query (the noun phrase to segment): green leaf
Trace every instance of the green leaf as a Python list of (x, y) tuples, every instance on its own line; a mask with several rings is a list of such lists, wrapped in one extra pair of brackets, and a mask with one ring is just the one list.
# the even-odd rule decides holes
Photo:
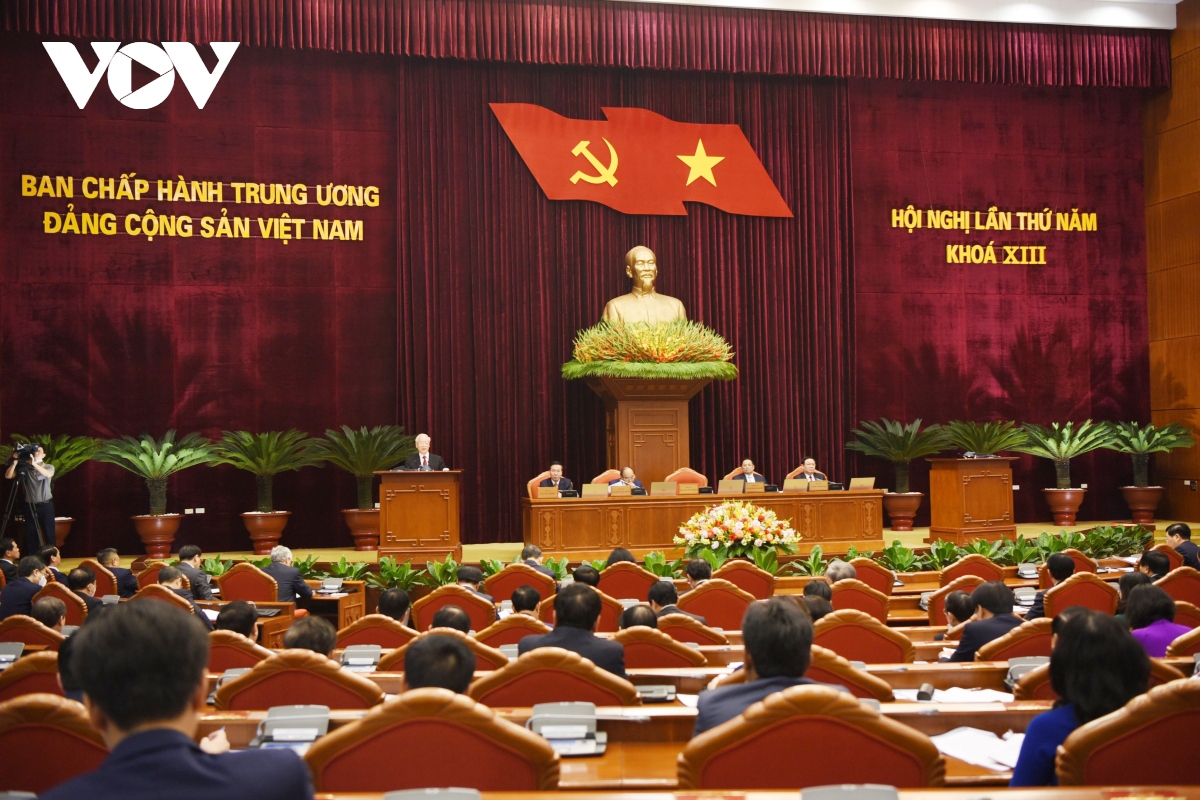
[(413, 569), (411, 559), (400, 565), (394, 557), (384, 556), (379, 559), (379, 574), (370, 573), (365, 576), (369, 585), (382, 589), (399, 588), (410, 591), (415, 587), (424, 583), (423, 577), (427, 574), (424, 570)]
[(773, 574), (778, 574), (780, 567), (775, 549), (753, 548), (750, 552), (753, 561), (757, 567)]
[(480, 563), (480, 567), (485, 579), (501, 571), (506, 566), (500, 559), (481, 559)]
[(163, 479), (175, 473), (191, 467), (209, 463), (213, 458), (213, 447), (210, 441), (196, 433), (188, 434), (177, 441), (175, 430), (170, 430), (158, 441), (146, 433), (138, 437), (126, 436), (116, 439), (104, 440), (94, 456), (95, 460), (115, 464), (147, 480)]
[(314, 459), (329, 462), (358, 478), (372, 478), (375, 472), (391, 469), (415, 452), (415, 437), (406, 435), (401, 426), (386, 425), (368, 429), (364, 426), (356, 430), (344, 425), (341, 430), (327, 429), (324, 438), (311, 441), (311, 455)]
[[(51, 484), (56, 484), (59, 479), (88, 461), (93, 460), (101, 445), (99, 440), (92, 437), (84, 436), (37, 434), (27, 437), (15, 433), (11, 438), (18, 443), (36, 442), (41, 445), (45, 452), (45, 463), (51, 465), (56, 469)], [(7, 459), (11, 453), (11, 448), (7, 448), (5, 452), (0, 452), (0, 459)]]
[(569, 561), (565, 556), (558, 559), (552, 558), (546, 558), (543, 563), (548, 568), (553, 572), (557, 581), (563, 581), (569, 574)]
[(953, 421), (944, 426), (945, 443), (959, 449), (984, 455), (993, 455), (1006, 450), (1014, 450), (1025, 443), (1027, 439), (1026, 434), (1011, 421), (1003, 421), (980, 423), (965, 421)]
[(301, 577), (307, 580), (312, 579), (323, 579), (327, 575), (316, 569), (315, 565), (318, 559), (317, 554), (311, 553), (306, 558), (294, 561), (293, 566), (300, 570)]
[(1029, 424), (1022, 427), (1028, 441), (1009, 449), (1056, 461), (1064, 461), (1107, 446), (1113, 441), (1110, 423), (1104, 422), (1094, 422), (1089, 419), (1077, 425), (1073, 422), (1055, 423), (1048, 427), (1040, 425)]
[(917, 564), (917, 557), (913, 550), (902, 545), (897, 538), (893, 544), (882, 551), (882, 556), (877, 560), (884, 566), (896, 572), (912, 572)]
[(907, 425), (884, 418), (878, 421), (860, 422), (859, 427), (851, 432), (856, 438), (845, 445), (846, 449), (859, 452), (894, 463), (907, 463), (919, 458), (941, 452), (947, 446), (941, 425), (931, 425), (920, 431), (922, 419), (918, 419)]
[(1195, 443), (1192, 432), (1180, 423), (1176, 422), (1160, 427), (1150, 424), (1143, 426), (1135, 422), (1118, 422), (1111, 425), (1112, 438), (1107, 446), (1114, 451), (1131, 454), (1146, 454), (1156, 452), (1164, 452), (1178, 448), (1192, 447)]
[(427, 561), (425, 573), (423, 579), (426, 584), (435, 588), (456, 583), (459, 564), (454, 558), (452, 554), (448, 554), (442, 562), (432, 561)]
[(321, 440), (307, 438), (305, 433), (293, 429), (286, 431), (274, 431), (259, 433), (244, 431), (223, 431), (223, 437), (213, 444), (213, 465), (226, 464), (255, 475), (272, 476), (285, 471), (293, 471), (309, 466), (322, 466), (321, 460), (314, 450), (314, 445)]

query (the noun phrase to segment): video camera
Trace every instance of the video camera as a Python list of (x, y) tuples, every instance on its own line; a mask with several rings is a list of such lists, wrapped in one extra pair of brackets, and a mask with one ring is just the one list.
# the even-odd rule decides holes
[(18, 467), (22, 469), (28, 469), (27, 465), (31, 464), (33, 457), (41, 446), (36, 443), (23, 443), (15, 446), (13, 452), (14, 456), (16, 456)]

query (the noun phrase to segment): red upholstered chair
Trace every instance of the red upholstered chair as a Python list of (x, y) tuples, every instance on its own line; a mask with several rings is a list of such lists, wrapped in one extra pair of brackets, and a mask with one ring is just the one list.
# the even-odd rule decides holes
[[(318, 793), (367, 792), (376, 793), (451, 784), (485, 791), (532, 792), (557, 789), (560, 759), (544, 738), (496, 716), (493, 711), (467, 697), (444, 689), (422, 688), (403, 693), (368, 711), (362, 719), (335, 730), (312, 745), (305, 756)], [(420, 757), (406, 759), (403, 769), (396, 769), (396, 754), (417, 753)]]
[(1184, 566), (1171, 570), (1167, 575), (1155, 582), (1155, 584), (1165, 590), (1174, 600), (1187, 602), (1200, 607), (1200, 572), (1193, 568)]
[(367, 709), (381, 702), (384, 693), (378, 685), (356, 673), (342, 670), (340, 664), (312, 651), (293, 649), (279, 652), (257, 664), (248, 672), (226, 682), (217, 691), (213, 704), (217, 710), (265, 710), (274, 706), (295, 704), (299, 702), (328, 706), (337, 709)]
[(416, 631), (383, 614), (370, 614), (362, 617), (337, 633), (337, 647), (342, 648), (354, 645), (378, 645), (384, 648), (395, 648), (403, 646), (420, 634)]
[(0, 571), (0, 589), (3, 589), (6, 585), (6, 579), (5, 579), (2, 571)]
[(94, 573), (96, 580), (95, 596), (98, 598), (107, 595), (118, 595), (117, 581), (113, 573), (94, 559), (89, 559), (82, 560), (79, 566), (87, 568)]
[(407, 649), (416, 641), (429, 635), (441, 635), (457, 638), (473, 651), (476, 658), (476, 671), (488, 671), (502, 668), (509, 663), (508, 657), (497, 649), (483, 644), (474, 638), (454, 629), (446, 628), (433, 628), (420, 634), (417, 638), (385, 655), (377, 665), (377, 669), (382, 672), (392, 671), (403, 672)]
[(1057, 616), (1064, 609), (1071, 606), (1080, 606), (1107, 614), (1115, 614), (1119, 600), (1119, 590), (1113, 585), (1103, 580), (1093, 573), (1078, 572), (1046, 591), (1043, 598), (1045, 615), (1050, 618)]
[(1175, 601), (1176, 612), (1174, 622), (1193, 628), (1200, 627), (1200, 608), (1187, 601)]
[(514, 613), (483, 630), (476, 633), (474, 638), (481, 644), (494, 648), (498, 648), (503, 645), (518, 644), (521, 639), (527, 636), (544, 634), (550, 632), (550, 626), (527, 614), (519, 613)]
[(848, 660), (825, 648), (814, 645), (811, 649), (811, 661), (805, 677), (818, 682), (844, 686), (857, 697), (867, 699), (875, 699), (881, 702), (894, 702), (895, 698), (891, 686), (881, 678), (852, 666)]
[(606, 485), (621, 478), (621, 471), (618, 469), (608, 469), (592, 479), (591, 483), (596, 484), (602, 484)]
[[(600, 632), (616, 632), (619, 627), (618, 623), (624, 607), (620, 602), (602, 591), (598, 591), (601, 601), (601, 611), (596, 630)], [(547, 624), (551, 625), (555, 624), (554, 604), (556, 595), (551, 595), (540, 602), (537, 609), (537, 618)]]
[[(139, 590), (147, 586), (157, 584), (159, 575), (163, 567), (168, 566), (167, 562), (163, 561), (152, 561), (147, 563), (144, 569), (136, 575)], [(183, 588), (190, 590), (190, 582), (186, 575), (181, 575), (183, 583)]]
[(423, 631), (429, 628), (433, 617), (440, 608), (449, 605), (456, 605), (463, 609), (470, 619), (472, 630), (479, 631), (489, 626), (496, 618), (495, 605), (466, 587), (457, 585), (444, 585), (413, 603), (411, 616), (415, 630)]
[(776, 580), (776, 576), (769, 572), (758, 567), (750, 561), (739, 559), (732, 559), (727, 561), (717, 570), (713, 574), (713, 578), (724, 579), (750, 594), (757, 599), (766, 599), (773, 596)]
[[(1051, 685), (1049, 664), (1043, 664), (1024, 674), (1014, 689), (1014, 700), (1040, 700), (1053, 701), (1059, 698)], [(1151, 659), (1151, 670), (1149, 680), (1149, 688), (1184, 679), (1184, 674), (1176, 668), (1157, 659)]]
[[(1098, 570), (1098, 563), (1082, 552), (1074, 548), (1067, 548), (1060, 552), (1071, 557), (1075, 566), (1073, 574), (1090, 573), (1095, 574)], [(1044, 563), (1038, 565), (1039, 589), (1046, 590), (1052, 587), (1051, 579)]]
[(1168, 647), (1166, 654), (1169, 657), (1190, 657), (1200, 653), (1200, 628), (1195, 628), (1188, 633), (1177, 637)]
[(636, 688), (629, 682), (597, 667), (590, 661), (573, 652), (557, 648), (548, 647), (533, 650), (503, 667), (476, 679), (466, 693), (472, 698), (491, 707), (529, 707), (538, 703), (575, 701), (590, 702), (600, 706), (629, 706), (642, 704)]
[(743, 472), (740, 466), (737, 466), (723, 477), (723, 480), (732, 480), (739, 474)]
[(1183, 557), (1172, 547), (1165, 543), (1159, 543), (1150, 549), (1160, 552), (1167, 556), (1170, 563), (1169, 570), (1173, 570), (1183, 566)]
[(667, 668), (682, 668), (707, 666), (707, 658), (697, 649), (689, 647), (658, 630), (645, 626), (634, 626), (620, 631), (613, 636), (613, 640), (622, 644), (625, 649), (625, 664), (628, 669)]
[[(680, 789), (736, 789), (741, 790), (794, 789), (841, 782), (851, 775), (855, 782), (891, 785), (902, 789), (943, 785), (946, 763), (928, 736), (883, 716), (851, 696), (829, 687), (807, 686), (791, 687), (749, 707), (741, 716), (694, 737), (679, 757), (678, 772)], [(785, 752), (787, 758), (767, 758), (764, 754)]]
[(677, 604), (679, 609), (705, 618), (708, 625), (726, 630), (740, 630), (745, 611), (754, 600), (753, 596), (726, 580), (713, 578), (705, 581), (681, 596)]
[(965, 575), (943, 586), (932, 593), (927, 605), (927, 612), (930, 626), (943, 626), (948, 624), (945, 612), (945, 598), (950, 594), (956, 591), (964, 591), (969, 594), (977, 587), (986, 581), (976, 575)]
[(63, 602), (66, 607), (66, 625), (79, 626), (86, 620), (88, 612), (86, 602), (77, 594), (62, 583), (54, 582), (48, 582), (33, 598), (34, 603), (46, 597), (56, 598)]
[(598, 587), (601, 592), (615, 599), (635, 599), (642, 603), (646, 602), (649, 588), (659, 581), (659, 577), (653, 573), (636, 564), (628, 562), (617, 562), (601, 570)]
[(167, 603), (189, 613), (195, 613), (192, 605), (186, 599), (175, 593), (169, 588), (156, 583), (144, 586), (129, 600), (134, 601), (140, 601), (149, 599)]
[(216, 578), (223, 601), (243, 600), (250, 602), (279, 602), (278, 585), (274, 578), (262, 570), (247, 562), (239, 562), (224, 573)]
[(846, 609), (828, 614), (814, 624), (814, 644), (826, 648), (851, 661), (862, 661), (866, 663), (889, 663), (912, 662), (915, 657), (915, 647), (909, 638), (889, 628), (874, 617), (856, 609)]
[(40, 693), (58, 695), (62, 696), (62, 690), (58, 680), (58, 672), (57, 653), (52, 651), (42, 651), (27, 655), (19, 659), (11, 666), (0, 673), (0, 703), (21, 696)]
[(208, 673), (220, 674), (229, 669), (251, 668), (273, 655), (273, 651), (259, 645), (255, 641), (235, 632), (227, 630), (216, 630), (209, 633), (210, 649), (208, 667)]
[(707, 477), (698, 472), (687, 467), (682, 467), (669, 474), (664, 480), (667, 482), (684, 483), (691, 483), (703, 487), (708, 486), (708, 481)]
[(17, 614), (0, 621), (0, 642), (22, 642), (27, 645), (40, 645), (49, 650), (57, 652), (59, 646), (65, 637), (60, 633), (44, 625), (31, 617)]
[(1121, 709), (1077, 728), (1058, 749), (1056, 768), (1059, 785), (1148, 785), (1200, 785), (1200, 761), (1192, 757), (1165, 757), (1164, 751), (1173, 743), (1191, 741), (1200, 727), (1200, 680), (1178, 680), (1150, 689), (1147, 693), (1134, 698)]
[(706, 626), (691, 617), (684, 614), (669, 614), (658, 618), (658, 630), (681, 642), (703, 645), (725, 645), (729, 643), (727, 636), (722, 632)]
[(803, 465), (800, 465), (785, 475), (785, 481), (796, 478), (804, 469)]
[(968, 554), (939, 572), (939, 581), (941, 586), (946, 586), (954, 580), (965, 575), (974, 575), (982, 578), (984, 582), (995, 581), (1004, 581), (1004, 569), (981, 554)]
[(0, 703), (0, 751), (22, 757), (11, 757), (6, 760), (1, 784), (6, 791), (21, 791), (41, 794), (55, 786), (98, 768), (109, 753), (100, 735), (92, 725), (82, 704), (55, 694), (30, 694)]
[(831, 604), (835, 610), (856, 609), (868, 614), (886, 624), (888, 615), (888, 597), (884, 594), (873, 589), (863, 582), (856, 579), (844, 579), (833, 584)]
[(529, 586), (538, 591), (542, 599), (556, 593), (556, 583), (553, 578), (523, 563), (509, 564), (500, 571), (488, 577), (483, 583), (483, 591), (494, 598), (497, 603), (511, 599), (512, 592), (523, 586)]
[(1011, 658), (1026, 657), (1051, 656), (1052, 618), (1044, 617), (1024, 622), (1004, 635), (984, 645), (977, 650), (975, 661), (1006, 661)]
[(847, 562), (855, 568), (857, 579), (876, 591), (890, 597), (894, 592), (895, 573), (872, 559), (860, 557)]
[(536, 498), (537, 489), (542, 481), (548, 479), (550, 475), (549, 471), (544, 471), (539, 474), (527, 482), (527, 493), (530, 499)]

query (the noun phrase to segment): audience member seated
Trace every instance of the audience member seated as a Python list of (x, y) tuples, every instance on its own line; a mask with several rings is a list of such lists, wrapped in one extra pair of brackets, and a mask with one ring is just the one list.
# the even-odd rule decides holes
[(557, 581), (557, 577), (553, 571), (543, 565), (543, 553), (540, 547), (531, 544), (525, 546), (522, 550), (520, 556), (522, 563), (540, 572)]
[(1125, 619), (1125, 610), (1130, 594), (1134, 588), (1144, 585), (1151, 585), (1154, 581), (1147, 573), (1136, 571), (1125, 573), (1118, 579), (1118, 586), (1120, 597), (1116, 613), (1118, 619)]
[(1058, 748), (1077, 727), (1121, 708), (1134, 697), (1146, 691), (1150, 672), (1150, 662), (1144, 651), (1119, 622), (1109, 615), (1079, 608), (1070, 614), (1061, 614), (1055, 619), (1050, 670), (1051, 684), (1060, 699), (1060, 705), (1030, 720), (1010, 785), (1014, 787), (1057, 785), (1055, 761)]
[(1137, 570), (1151, 577), (1152, 581), (1156, 581), (1161, 578), (1166, 576), (1170, 569), (1170, 561), (1167, 556), (1163, 553), (1151, 550), (1143, 553), (1138, 563)]
[(61, 633), (66, 622), (66, 605), (62, 600), (52, 597), (44, 597), (32, 604), (31, 616), (43, 625)]
[(209, 576), (201, 569), (202, 559), (202, 549), (193, 543), (180, 548), (177, 567), (188, 580), (191, 593), (196, 600), (203, 601), (210, 601), (214, 600)]
[(388, 617), (406, 626), (410, 626), (411, 606), (409, 595), (404, 589), (396, 587), (388, 589), (381, 593), (378, 603), (378, 613)]
[(611, 566), (616, 563), (627, 562), (637, 564), (632, 552), (625, 548), (615, 548), (610, 554), (606, 561), (606, 567)]
[(13, 581), (17, 578), (17, 563), (20, 558), (20, 550), (19, 546), (15, 540), (11, 538), (0, 539), (0, 572), (3, 573), (6, 583)]
[(293, 566), (293, 554), (289, 548), (282, 546), (275, 546), (270, 553), (271, 563), (262, 570), (276, 580), (278, 591), (277, 602), (296, 602), (299, 598), (307, 599), (312, 597), (313, 591), (304, 580), (299, 569)]
[(685, 570), (685, 578), (690, 588), (694, 588), (705, 581), (711, 579), (712, 575), (712, 566), (705, 558), (696, 558), (690, 560), (687, 564)]
[(967, 622), (971, 621), (976, 611), (976, 605), (971, 595), (964, 591), (953, 591), (943, 600), (944, 610), (947, 620), (947, 630), (943, 633), (935, 634), (934, 641), (949, 640), (956, 640), (961, 636), (962, 628)]
[(183, 574), (177, 567), (165, 566), (160, 569), (158, 576), (158, 583), (167, 588), (180, 597), (188, 601), (191, 605), (194, 613), (203, 623), (208, 630), (212, 630), (212, 623), (196, 603), (192, 593), (188, 590), (183, 588)]
[(643, 626), (657, 629), (657, 616), (651, 606), (639, 603), (624, 610), (618, 620), (618, 628), (622, 630), (637, 626)]
[(467, 645), (452, 636), (432, 634), (417, 638), (408, 647), (405, 653), (403, 690), (431, 687), (446, 689), (464, 695), (472, 680), (476, 665), (476, 657)]
[(117, 583), (117, 593), (122, 598), (132, 597), (139, 589), (136, 578), (132, 571), (120, 566), (120, 556), (115, 548), (104, 548), (97, 553), (96, 560), (100, 565), (108, 569), (113, 575)]
[(61, 572), (58, 568), (61, 563), (61, 554), (57, 547), (53, 545), (49, 545), (40, 549), (36, 554), (37, 556), (49, 570), (50, 575), (52, 580), (61, 583), (66, 584), (66, 575)]
[(16, 577), (5, 585), (0, 594), (0, 620), (17, 614), (31, 616), (33, 598), (46, 583), (50, 571), (37, 556), (27, 556), (20, 559), (17, 566)]
[(825, 575), (826, 579), (832, 584), (842, 580), (851, 579), (856, 579), (857, 575), (857, 571), (855, 567), (842, 559), (834, 558), (829, 563), (826, 568)]
[(480, 591), (479, 587), (484, 578), (483, 574), (479, 567), (468, 565), (463, 565), (458, 568), (456, 576), (457, 584), (470, 590), (480, 597), (485, 599), (489, 602), (494, 603), (494, 598)]
[(572, 576), (575, 583), (579, 583), (598, 588), (600, 577), (599, 571), (592, 564), (583, 564), (574, 571)]
[(1200, 547), (1191, 541), (1191, 529), (1186, 523), (1179, 522), (1168, 526), (1166, 530), (1166, 543), (1175, 549), (1183, 559), (1183, 565), (1200, 571)]
[(337, 631), (329, 621), (323, 618), (311, 616), (307, 616), (296, 619), (284, 634), (283, 641), (285, 649), (303, 649), (313, 651), (329, 658), (332, 654), (337, 642)]
[(542, 598), (539, 592), (531, 586), (523, 585), (514, 590), (511, 596), (511, 600), (513, 613), (524, 614), (536, 617), (536, 609)]
[(76, 637), (72, 668), (86, 697), (89, 716), (111, 752), (99, 769), (43, 793), (42, 800), (75, 800), (85, 798), (155, 799), (168, 795), (175, 800), (294, 800), (314, 796), (305, 763), (291, 750), (253, 750), (209, 754), (229, 747), (222, 733), (197, 744), (193, 741), (200, 715), (206, 708), (208, 639), (204, 628), (185, 613), (163, 602), (138, 602), (116, 606), (82, 628)]
[(806, 583), (803, 590), (803, 596), (808, 597), (816, 596), (824, 599), (828, 601), (832, 601), (832, 586), (825, 578), (817, 578)]
[(704, 617), (682, 611), (677, 607), (678, 595), (675, 585), (669, 581), (658, 581), (649, 588), (648, 593), (649, 607), (660, 617), (669, 614), (683, 614), (692, 618), (703, 625), (707, 624)]
[(213, 626), (215, 630), (227, 630), (238, 633), (252, 640), (257, 640), (257, 628), (258, 612), (254, 605), (246, 601), (239, 601), (228, 602), (220, 610)]
[(1192, 630), (1188, 627), (1174, 622), (1175, 614), (1175, 602), (1161, 587), (1151, 585), (1135, 587), (1131, 592), (1125, 608), (1125, 619), (1135, 638), (1151, 658), (1163, 658), (1172, 641)]
[(597, 637), (594, 633), (601, 611), (601, 600), (596, 590), (585, 584), (574, 583), (563, 588), (555, 597), (554, 605), (556, 618), (556, 627), (550, 633), (525, 637), (518, 643), (518, 651), (520, 655), (541, 647), (556, 647), (571, 651), (590, 660), (597, 666), (622, 678), (626, 677), (624, 662), (624, 649), (621, 644)]
[(1013, 615), (1014, 596), (1011, 589), (1000, 581), (991, 581), (981, 585), (972, 592), (972, 600), (977, 604), (973, 620), (963, 627), (959, 645), (949, 660), (955, 662), (974, 661), (977, 648), (1005, 634), (1010, 630), (1020, 624), (1021, 620)]
[(1033, 604), (1025, 616), (1025, 620), (1037, 619), (1045, 616), (1044, 603), (1044, 595), (1047, 590), (1069, 578), (1075, 571), (1075, 561), (1065, 553), (1058, 552), (1050, 555), (1046, 561), (1046, 572), (1050, 580), (1050, 587), (1037, 593)]
[(436, 611), (431, 621), (430, 628), (448, 628), (460, 631), (464, 634), (470, 634), (471, 626), (470, 616), (459, 606), (450, 604), (442, 607)]
[(756, 472), (754, 462), (748, 458), (741, 461), (741, 471), (731, 479), (751, 483), (768, 483), (767, 479), (763, 475)]
[(805, 595), (802, 599), (814, 623), (826, 616), (833, 613), (834, 609), (830, 600), (820, 595)]
[(102, 606), (103, 602), (95, 596), (97, 586), (95, 573), (87, 567), (78, 567), (68, 572), (67, 586), (74, 592), (83, 599), (88, 609), (89, 615), (95, 612), (97, 608)]
[[(551, 463), (548, 472), (550, 476), (540, 482), (538, 486), (548, 488), (552, 487), (556, 488), (560, 492), (572, 490), (573, 486), (571, 479), (563, 477), (563, 465), (556, 461)], [(523, 552), (522, 559), (524, 562), (526, 559)]]

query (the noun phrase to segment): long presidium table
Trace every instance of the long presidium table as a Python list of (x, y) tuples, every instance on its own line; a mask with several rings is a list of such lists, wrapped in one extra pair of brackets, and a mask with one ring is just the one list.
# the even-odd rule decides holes
[(744, 500), (772, 510), (802, 535), (800, 551), (806, 553), (819, 544), (825, 552), (843, 552), (851, 545), (867, 550), (882, 548), (882, 490), (807, 492), (547, 499), (523, 499), (524, 543), (537, 545), (545, 551), (566, 553), (580, 557), (604, 557), (615, 547), (624, 547), (640, 555), (653, 550), (671, 550), (679, 527), (694, 514), (714, 504), (729, 500)]

